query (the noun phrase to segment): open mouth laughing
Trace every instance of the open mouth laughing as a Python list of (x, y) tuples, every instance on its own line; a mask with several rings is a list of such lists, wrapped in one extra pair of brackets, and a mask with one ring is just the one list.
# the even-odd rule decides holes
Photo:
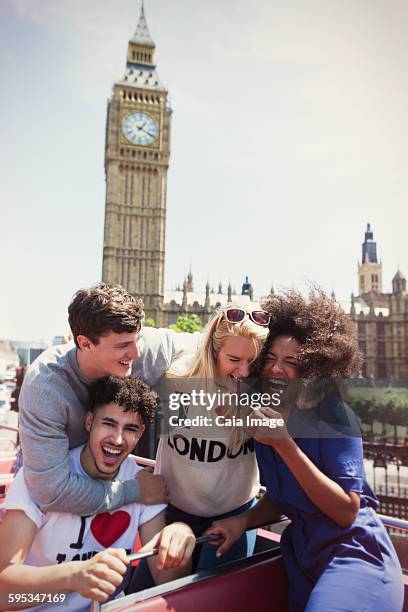
[(113, 445), (109, 444), (104, 444), (101, 446), (103, 457), (104, 462), (109, 465), (114, 465), (121, 459), (124, 449), (121, 447), (117, 447)]
[(277, 390), (277, 391), (281, 390), (283, 391), (287, 389), (289, 383), (287, 379), (283, 378), (267, 378), (265, 382), (268, 387), (272, 390)]
[(119, 364), (123, 367), (127, 369), (129, 369), (130, 368), (132, 364), (132, 360), (128, 360), (128, 361), (121, 360), (120, 362), (119, 360)]

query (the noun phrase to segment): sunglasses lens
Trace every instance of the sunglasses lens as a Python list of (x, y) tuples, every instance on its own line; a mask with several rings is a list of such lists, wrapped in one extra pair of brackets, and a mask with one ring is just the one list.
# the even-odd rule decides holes
[(229, 308), (226, 312), (226, 316), (228, 321), (232, 323), (237, 323), (241, 321), (245, 318), (246, 314), (244, 310), (240, 309)]
[(259, 325), (262, 325), (267, 326), (269, 323), (270, 318), (268, 314), (266, 312), (262, 311), (254, 311), (250, 314), (252, 314), (253, 321)]

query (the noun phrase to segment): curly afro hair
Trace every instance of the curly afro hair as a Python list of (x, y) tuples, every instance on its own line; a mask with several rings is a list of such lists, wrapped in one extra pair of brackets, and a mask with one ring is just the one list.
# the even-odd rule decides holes
[(100, 406), (106, 405), (112, 403), (118, 404), (125, 411), (137, 412), (145, 425), (153, 422), (157, 408), (157, 396), (146, 383), (139, 379), (129, 378), (121, 379), (114, 376), (108, 376), (97, 381), (90, 389), (90, 409), (94, 411)]
[(258, 368), (260, 369), (263, 363), (263, 357), (269, 349), (274, 339), (280, 335), (291, 335), (302, 345), (298, 355), (301, 378), (350, 378), (358, 375), (362, 362), (362, 357), (359, 351), (357, 339), (353, 325), (350, 319), (333, 299), (328, 298), (320, 288), (312, 290), (307, 301), (298, 291), (290, 290), (280, 294), (273, 294), (263, 299), (261, 303), (263, 308), (270, 314), (269, 334), (260, 357)]

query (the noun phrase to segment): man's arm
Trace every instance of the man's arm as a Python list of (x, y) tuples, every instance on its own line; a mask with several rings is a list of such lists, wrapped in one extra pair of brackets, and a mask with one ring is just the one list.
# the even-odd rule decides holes
[(203, 334), (199, 332), (190, 333), (184, 332), (180, 333), (169, 329), (164, 329), (165, 334), (166, 334), (169, 358), (169, 366), (177, 359), (184, 354), (195, 353), (198, 349), (202, 340)]
[(69, 418), (69, 404), (57, 388), (50, 386), (45, 394), (34, 382), (25, 393), (24, 403), (20, 411), (20, 428), (25, 480), (31, 496), (40, 508), (45, 511), (66, 512), (84, 516), (103, 511), (111, 511), (130, 503), (142, 501), (147, 504), (164, 502), (166, 496), (163, 478), (144, 472), (140, 474), (140, 481), (136, 479), (125, 481), (92, 480), (73, 473), (71, 467), (67, 429)]
[(165, 512), (163, 511), (139, 527), (140, 539), (143, 547), (140, 551), (150, 550), (155, 547), (159, 548), (159, 552), (157, 556), (147, 559), (150, 571), (156, 584), (160, 584), (171, 581), (186, 575), (191, 572), (191, 558), (195, 545), (195, 538), (193, 533), (189, 527), (183, 523), (175, 523), (171, 525), (165, 526)]
[(14, 604), (7, 602), (7, 594), (14, 593), (62, 593), (77, 592), (83, 596), (105, 602), (109, 595), (113, 593), (122, 581), (123, 575), (126, 570), (126, 553), (123, 549), (109, 550), (99, 553), (88, 561), (76, 561), (49, 566), (37, 567), (24, 564), (37, 532), (37, 525), (21, 510), (8, 510), (0, 526), (0, 603), (0, 610), (12, 610), (36, 606), (38, 602)]
[(139, 347), (141, 354), (140, 360), (134, 360), (132, 368), (132, 376), (136, 378), (141, 378), (151, 386), (155, 385), (159, 380), (171, 366), (176, 359), (185, 354), (194, 354), (199, 347), (203, 334), (197, 332), (193, 333), (177, 333), (172, 330), (163, 328), (158, 329), (154, 328), (144, 327), (142, 336)]

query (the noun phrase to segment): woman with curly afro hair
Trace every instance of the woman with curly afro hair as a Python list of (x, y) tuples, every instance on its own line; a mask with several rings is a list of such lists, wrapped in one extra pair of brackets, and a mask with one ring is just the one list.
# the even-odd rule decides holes
[(262, 416), (270, 419), (285, 418), (279, 431), (266, 425), (255, 430), (257, 459), (268, 492), (255, 507), (243, 514), (214, 523), (209, 531), (222, 534), (224, 539), (216, 554), (222, 554), (247, 529), (274, 521), (282, 512), (292, 520), (281, 537), (281, 548), (289, 580), (289, 608), (291, 612), (401, 612), (403, 603), (403, 582), (401, 568), (389, 536), (375, 512), (379, 502), (365, 479), (361, 433), (356, 418), (344, 402), (340, 391), (342, 380), (358, 375), (362, 363), (352, 322), (333, 299), (329, 299), (321, 290), (314, 290), (306, 301), (296, 290), (269, 296), (261, 305), (270, 315), (269, 334), (258, 364), (259, 374), (266, 388), (284, 390), (280, 413), (268, 408), (261, 409)]

